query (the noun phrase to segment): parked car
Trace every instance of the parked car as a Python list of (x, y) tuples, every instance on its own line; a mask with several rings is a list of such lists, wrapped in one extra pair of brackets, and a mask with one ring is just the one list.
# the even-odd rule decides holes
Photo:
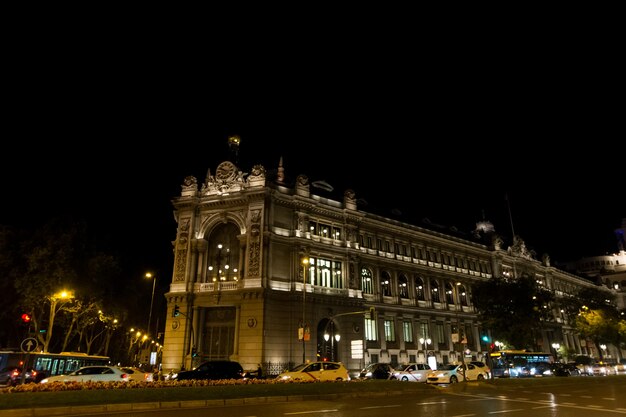
[[(17, 366), (9, 366), (0, 370), (0, 386), (12, 386), (20, 384), (22, 379), (22, 368)], [(24, 383), (30, 383), (37, 382), (37, 372), (30, 368), (27, 368)]]
[(436, 384), (453, 384), (463, 380), (470, 381), (478, 381), (485, 380), (488, 376), (484, 370), (470, 363), (471, 364), (452, 364), (444, 365), (436, 370), (430, 371), (427, 375), (427, 383)]
[(372, 363), (368, 365), (360, 372), (359, 377), (361, 379), (389, 379), (393, 376), (394, 368), (388, 363)]
[(390, 379), (394, 379), (405, 382), (426, 382), (427, 373), (432, 370), (428, 364), (420, 363), (410, 363), (408, 364), (400, 366), (393, 371)]
[(175, 378), (177, 380), (190, 380), (194, 379), (199, 380), (242, 379), (245, 374), (241, 364), (235, 361), (221, 360), (212, 360), (203, 363), (191, 370), (178, 372)]
[(340, 362), (313, 362), (299, 365), (292, 369), (278, 375), (277, 378), (282, 380), (305, 381), (349, 381), (350, 379), (347, 368)]
[(147, 372), (139, 368), (135, 367), (120, 367), (121, 370), (129, 375), (129, 379), (135, 381), (150, 381), (150, 382), (154, 380), (154, 376), (153, 372)]
[(61, 375), (49, 377), (42, 379), (40, 383), (59, 382), (84, 382), (88, 381), (103, 382), (126, 382), (130, 380), (130, 376), (119, 368), (114, 366), (108, 366), (102, 365), (100, 366), (88, 366), (82, 367), (77, 370), (66, 375)]

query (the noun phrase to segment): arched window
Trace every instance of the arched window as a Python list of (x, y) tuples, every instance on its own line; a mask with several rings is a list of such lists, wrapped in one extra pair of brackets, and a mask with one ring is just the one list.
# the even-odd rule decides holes
[(446, 302), (449, 306), (450, 305), (456, 304), (454, 298), (454, 291), (453, 287), (451, 283), (447, 282), (445, 285), (445, 292)]
[(432, 280), (430, 283), (431, 291), (431, 298), (433, 302), (440, 303), (441, 301), (440, 294), (440, 290), (438, 282), (436, 280)]
[(466, 290), (464, 286), (462, 285), (461, 285), (456, 288), (458, 289), (460, 302), (462, 306), (468, 306), (468, 295)]
[(391, 296), (391, 278), (388, 272), (384, 271), (383, 272), (381, 276), (381, 291), (384, 297), (385, 296)]
[(401, 298), (409, 298), (408, 281), (407, 277), (404, 275), (400, 275), (398, 281), (398, 293)]
[(425, 299), (424, 280), (420, 277), (416, 277), (415, 282), (415, 291), (416, 299), (424, 301)]
[(208, 238), (209, 243), (207, 253), (207, 282), (230, 281), (238, 281), (242, 275), (242, 271), (239, 270), (240, 250), (240, 245), (238, 237), (240, 230), (234, 223), (228, 223), (219, 225), (212, 230)]
[(361, 271), (361, 288), (363, 293), (366, 294), (373, 294), (373, 286), (372, 273), (370, 269), (366, 268), (362, 268)]

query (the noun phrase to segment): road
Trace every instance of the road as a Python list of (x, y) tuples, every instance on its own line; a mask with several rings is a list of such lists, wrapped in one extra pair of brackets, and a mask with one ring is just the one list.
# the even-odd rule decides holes
[[(519, 385), (496, 386), (486, 383), (471, 382), (442, 387), (433, 391), (423, 391), (423, 395), (416, 396), (388, 395), (384, 392), (372, 393), (354, 398), (339, 396), (315, 400), (267, 402), (267, 399), (249, 399), (250, 403), (215, 407), (154, 409), (115, 413), (118, 417), (197, 417), (201, 416), (256, 417), (386, 417), (392, 415), (408, 416), (459, 417), (505, 416), (522, 417), (606, 417), (626, 415), (626, 376), (612, 377), (589, 377), (555, 378), (535, 384), (526, 382)], [(102, 417), (102, 413), (79, 415)]]

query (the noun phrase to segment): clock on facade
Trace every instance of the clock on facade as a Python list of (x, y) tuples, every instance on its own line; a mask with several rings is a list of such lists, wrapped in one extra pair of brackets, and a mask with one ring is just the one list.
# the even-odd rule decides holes
[(228, 161), (224, 161), (217, 168), (215, 177), (219, 180), (228, 180), (234, 178), (237, 170), (234, 164)]

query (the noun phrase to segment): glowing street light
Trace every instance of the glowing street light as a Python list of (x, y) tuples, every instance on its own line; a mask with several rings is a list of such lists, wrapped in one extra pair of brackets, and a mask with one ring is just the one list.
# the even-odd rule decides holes
[(48, 323), (48, 327), (45, 338), (43, 346), (43, 351), (48, 353), (48, 348), (49, 344), (52, 339), (53, 327), (56, 314), (62, 307), (67, 302), (74, 298), (74, 294), (66, 290), (63, 290), (49, 297), (50, 305), (49, 318)]
[(558, 362), (558, 352), (561, 346), (559, 343), (552, 343), (551, 345), (555, 352), (555, 358)]
[(149, 315), (147, 330), (149, 334), (151, 330), (150, 328), (151, 324), (151, 320), (153, 307), (155, 291), (156, 281), (156, 276), (149, 272), (145, 273), (145, 277), (149, 279), (153, 279), (152, 293), (151, 300)]
[[(327, 343), (330, 339), (331, 345), (331, 361), (335, 361), (336, 356), (335, 355), (335, 340), (338, 344), (341, 338), (340, 334), (335, 331), (335, 321), (331, 318), (326, 324), (324, 333), (323, 338)], [(329, 325), (331, 325), (331, 329), (332, 337), (330, 333), (329, 335), (328, 329)]]
[[(418, 339), (421, 346), (422, 350), (426, 350), (428, 349), (428, 345), (430, 345), (432, 341), (430, 338), (424, 338), (422, 337)], [(423, 345), (426, 344), (426, 346)]]
[(305, 315), (306, 291), (307, 285), (306, 281), (307, 271), (307, 266), (309, 263), (309, 259), (307, 258), (302, 259), (303, 271), (303, 292), (302, 321), (301, 326), (299, 330), (299, 336), (301, 337), (302, 343), (303, 354), (302, 359), (302, 363), (306, 363), (306, 346), (307, 328), (305, 320)]

